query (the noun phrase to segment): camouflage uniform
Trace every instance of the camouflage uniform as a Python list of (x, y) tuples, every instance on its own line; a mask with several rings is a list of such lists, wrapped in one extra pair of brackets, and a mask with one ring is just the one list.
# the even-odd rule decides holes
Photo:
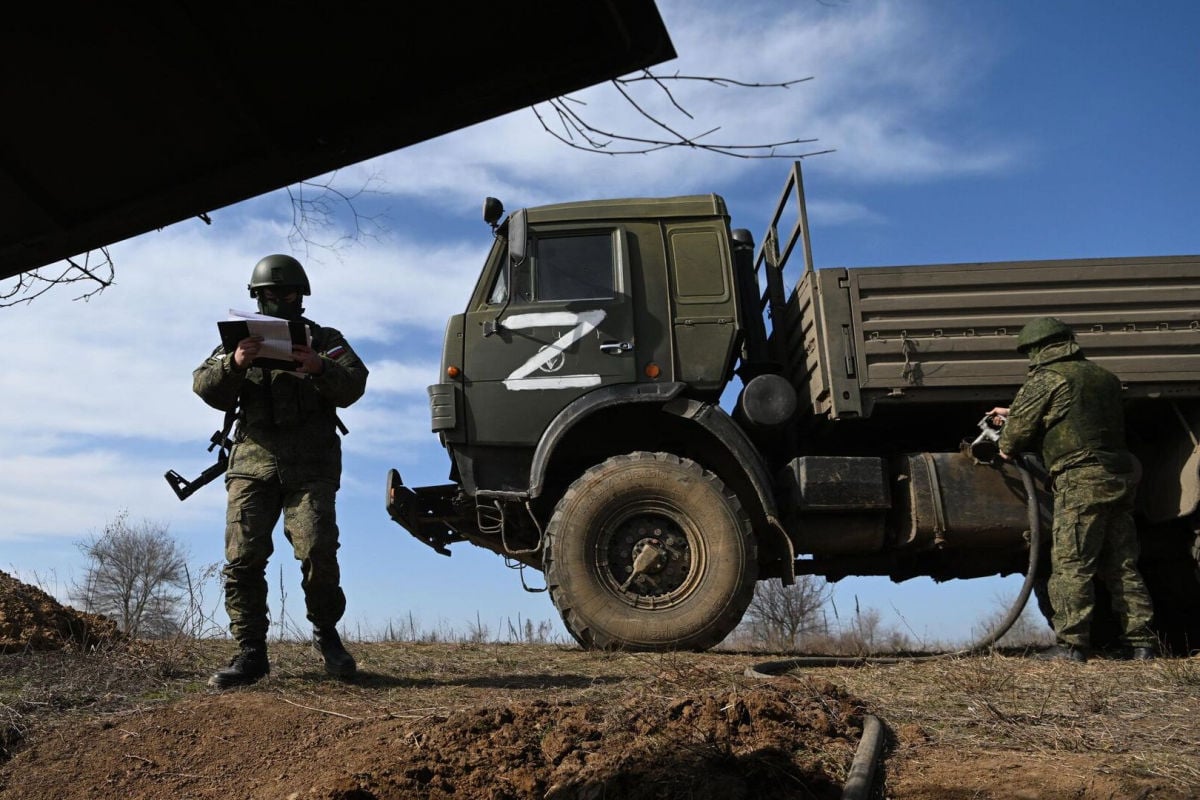
[(1109, 590), (1123, 646), (1153, 647), (1151, 602), (1138, 568), (1138, 541), (1132, 514), (1137, 479), (1135, 458), (1126, 450), (1120, 381), (1115, 375), (1087, 360), (1074, 340), (1052, 342), (1030, 350), (1030, 374), (1014, 399), (999, 440), (1000, 450), (1013, 454), (1038, 448), (1052, 479), (1055, 509), (1049, 587), (1055, 631), (1061, 643), (1086, 650), (1090, 647), (1090, 629), (1095, 603), (1093, 578), (1098, 578)]
[(336, 408), (349, 406), (364, 394), (368, 370), (339, 331), (302, 319), (312, 330), (312, 348), (320, 354), (325, 367), (319, 375), (298, 376), (285, 371), (258, 368), (236, 369), (232, 355), (219, 346), (193, 374), (193, 390), (209, 405), (221, 410), (239, 407), (226, 478), (228, 497), (225, 537), (225, 603), (232, 635), (240, 643), (264, 641), (268, 628), (266, 565), (273, 551), (272, 532), (282, 512), (284, 533), (300, 563), (308, 619), (318, 628), (333, 628), (345, 612), (345, 601), (336, 554), (339, 547), (334, 500), (341, 481), (341, 451)]

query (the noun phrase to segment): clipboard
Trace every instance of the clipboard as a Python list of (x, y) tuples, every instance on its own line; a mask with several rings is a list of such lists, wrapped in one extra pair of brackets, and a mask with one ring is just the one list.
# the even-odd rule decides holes
[(306, 323), (256, 315), (254, 318), (242, 318), (217, 321), (217, 325), (223, 347), (227, 353), (233, 353), (241, 340), (253, 335), (263, 336), (261, 354), (249, 366), (275, 370), (295, 371), (299, 363), (291, 357), (292, 344), (311, 345), (311, 333)]

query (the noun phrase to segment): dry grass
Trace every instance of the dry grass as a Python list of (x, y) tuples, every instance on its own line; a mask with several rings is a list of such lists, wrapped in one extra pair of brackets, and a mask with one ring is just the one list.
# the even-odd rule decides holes
[(1107, 770), (1160, 779), (1189, 797), (1200, 792), (1200, 659), (1166, 659), (1148, 663), (1094, 660), (1084, 665), (994, 655), (831, 671), (831, 677), (874, 705), (893, 730), (909, 730), (913, 735), (899, 737), (899, 750), (922, 746), (922, 738), (970, 759), (973, 754), (1008, 750), (1050, 764), (1062, 753), (1092, 754)]

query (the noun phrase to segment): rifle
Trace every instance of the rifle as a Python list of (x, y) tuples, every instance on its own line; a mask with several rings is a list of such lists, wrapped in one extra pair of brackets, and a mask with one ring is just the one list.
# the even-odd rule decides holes
[[(174, 470), (169, 470), (163, 475), (179, 499), (183, 500), (224, 473), (228, 465), (228, 452), (233, 445), (228, 436), (236, 416), (236, 409), (227, 412), (224, 429), (217, 431), (210, 437), (210, 444), (206, 450), (210, 451), (219, 446), (216, 463), (205, 469), (198, 477), (189, 481)], [(335, 414), (334, 421), (343, 435), (348, 434), (348, 429)]]
[(210, 453), (214, 447), (219, 447), (216, 463), (208, 467), (197, 477), (190, 481), (184, 478), (174, 470), (169, 470), (163, 475), (181, 502), (192, 494), (224, 473), (228, 465), (228, 452), (233, 445), (228, 436), (237, 412), (233, 410), (227, 413), (224, 428), (215, 432), (210, 438), (210, 443), (207, 449)]

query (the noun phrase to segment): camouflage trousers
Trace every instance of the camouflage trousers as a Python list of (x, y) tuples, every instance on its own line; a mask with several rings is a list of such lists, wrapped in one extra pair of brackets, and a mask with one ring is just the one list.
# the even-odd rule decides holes
[(1149, 627), (1152, 616), (1152, 605), (1142, 577), (1137, 568), (1139, 549), (1132, 513), (1135, 482), (1132, 475), (1114, 475), (1101, 467), (1088, 465), (1069, 469), (1056, 476), (1054, 483), (1054, 520), (1048, 593), (1054, 611), (1052, 624), (1061, 643), (1082, 647), (1090, 647), (1090, 628), (1095, 606), (1094, 577), (1102, 582), (1111, 596), (1113, 613), (1120, 631), (1120, 643), (1127, 646), (1153, 646), (1155, 642)]
[(336, 487), (318, 481), (289, 487), (276, 480), (232, 478), (227, 483), (228, 498), (225, 537), (225, 565), (223, 569), (226, 611), (229, 617), (231, 634), (239, 643), (265, 640), (268, 630), (268, 615), (266, 567), (273, 550), (272, 533), (281, 515), (284, 521), (284, 533), (301, 567), (301, 580), (308, 620), (318, 627), (333, 627), (345, 612), (346, 600), (340, 585), (340, 572), (336, 554), (339, 546), (335, 512)]

